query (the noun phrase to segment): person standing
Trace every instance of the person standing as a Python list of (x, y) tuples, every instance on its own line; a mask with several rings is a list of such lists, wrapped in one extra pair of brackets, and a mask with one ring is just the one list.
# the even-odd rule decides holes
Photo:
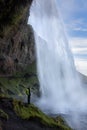
[(31, 87), (27, 88), (26, 92), (27, 96), (27, 103), (30, 104), (30, 100), (31, 96), (30, 88)]

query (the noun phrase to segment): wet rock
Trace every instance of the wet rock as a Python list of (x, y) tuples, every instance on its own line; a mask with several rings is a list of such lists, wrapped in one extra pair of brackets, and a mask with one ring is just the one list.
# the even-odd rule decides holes
[[(7, 3), (7, 0), (0, 0), (0, 58), (0, 71), (2, 67), (2, 72), (0, 72), (2, 75), (2, 73), (7, 74), (13, 74), (14, 72), (23, 70), (24, 68), (35, 60), (34, 39), (34, 36), (32, 27), (31, 26), (27, 24), (29, 15), (29, 11), (32, 0), (23, 0), (19, 2), (18, 0), (9, 0)], [(4, 57), (1, 57), (2, 56)]]

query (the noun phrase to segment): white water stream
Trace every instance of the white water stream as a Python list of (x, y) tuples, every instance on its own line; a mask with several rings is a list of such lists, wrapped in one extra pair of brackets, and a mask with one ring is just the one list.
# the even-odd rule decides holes
[(44, 112), (54, 114), (62, 114), (69, 115), (69, 119), (65, 118), (68, 122), (70, 126), (79, 130), (87, 130), (87, 129), (84, 129), (87, 124), (85, 126), (85, 119), (82, 118), (81, 115), (86, 115), (87, 107), (87, 93), (84, 89), (80, 81), (76, 71), (74, 63), (73, 58), (65, 33), (64, 28), (61, 21), (58, 10), (57, 8), (58, 8), (56, 0), (34, 0), (32, 5), (29, 19), (29, 23), (31, 24), (34, 30), (35, 34), (36, 48), (37, 61), (38, 79), (39, 77), (41, 95), (40, 99), (36, 103)]

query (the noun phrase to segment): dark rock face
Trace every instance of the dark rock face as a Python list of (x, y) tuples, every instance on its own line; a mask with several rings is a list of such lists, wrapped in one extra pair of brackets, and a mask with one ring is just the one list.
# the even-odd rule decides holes
[(16, 33), (16, 34), (11, 37), (8, 38), (10, 39), (0, 39), (0, 58), (1, 56), (0, 61), (0, 68), (1, 72), (7, 73), (11, 73), (17, 70), (19, 70), (20, 67), (22, 67), (22, 68), (31, 63), (35, 60), (34, 49), (34, 41), (33, 32), (31, 26), (27, 25), (21, 25), (19, 29)]
[(20, 0), (22, 1), (14, 0), (8, 0), (10, 1), (4, 0), (0, 0), (0, 74), (13, 74), (14, 72), (22, 70), (24, 68), (35, 60), (34, 47), (34, 39), (33, 30), (31, 26), (27, 24), (28, 19), (29, 15), (29, 11), (32, 0)]
[[(6, 32), (6, 30), (12, 29), (14, 27), (21, 23), (26, 23), (27, 21), (27, 20), (28, 16), (27, 18), (28, 13), (26, 13), (28, 9), (29, 9), (32, 2), (32, 0), (20, 0), (22, 1), (14, 0), (0, 0), (0, 36), (4, 37), (3, 36)], [(27, 16), (24, 16), (25, 15)], [(8, 34), (8, 31), (7, 32)]]

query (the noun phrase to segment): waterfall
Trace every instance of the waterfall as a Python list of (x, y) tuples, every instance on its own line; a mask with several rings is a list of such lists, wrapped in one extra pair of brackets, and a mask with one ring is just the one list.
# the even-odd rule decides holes
[(40, 84), (40, 88), (41, 96), (36, 103), (44, 112), (54, 114), (65, 114), (69, 115), (69, 119), (70, 120), (66, 119), (71, 126), (74, 127), (79, 130), (83, 130), (81, 125), (80, 125), (82, 121), (80, 118), (80, 116), (85, 114), (87, 107), (87, 93), (84, 89), (77, 73), (75, 67), (73, 58), (68, 42), (63, 25), (59, 14), (58, 7), (56, 0), (34, 0), (32, 4), (30, 15), (29, 22), (32, 26), (34, 30), (36, 46), (36, 50), (37, 64), (38, 77)]

